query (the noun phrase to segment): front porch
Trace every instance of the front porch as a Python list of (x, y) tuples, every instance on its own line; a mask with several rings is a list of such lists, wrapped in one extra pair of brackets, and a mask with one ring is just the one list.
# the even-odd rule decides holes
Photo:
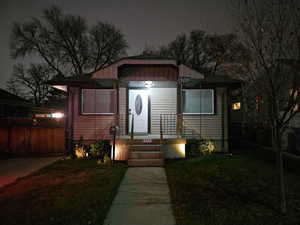
[[(185, 128), (183, 120), (181, 114), (160, 114), (159, 127), (159, 134), (143, 134), (132, 132), (128, 135), (120, 133), (116, 136), (115, 151), (115, 160), (124, 160), (128, 161), (128, 164), (132, 166), (160, 166), (164, 165), (164, 159), (179, 158), (185, 158), (185, 147), (187, 136), (195, 138), (200, 138), (200, 134), (191, 133), (187, 133), (188, 129)], [(134, 132), (135, 120), (135, 115), (131, 115), (132, 119), (130, 131), (133, 130)]]
[[(185, 158), (185, 150), (186, 138), (179, 138), (174, 135), (168, 135), (162, 139), (157, 135), (140, 135), (133, 138), (130, 136), (120, 136), (116, 137), (115, 148), (115, 160), (127, 161), (130, 166), (164, 166), (164, 159), (179, 158)], [(113, 150), (112, 148), (111, 156), (113, 157)], [(112, 147), (114, 143), (111, 141)]]

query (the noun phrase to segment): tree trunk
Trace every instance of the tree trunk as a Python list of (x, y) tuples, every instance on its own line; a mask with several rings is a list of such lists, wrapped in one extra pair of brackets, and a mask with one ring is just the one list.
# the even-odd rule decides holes
[(277, 154), (277, 161), (279, 176), (280, 194), (280, 204), (281, 212), (282, 214), (286, 214), (287, 209), (286, 198), (285, 184), (284, 177), (283, 162), (282, 151), (280, 150)]
[(279, 182), (279, 188), (280, 204), (280, 208), (281, 212), (283, 215), (286, 214), (287, 210), (286, 195), (285, 184), (284, 177), (283, 158), (282, 150), (281, 145), (281, 136), (278, 128), (275, 128), (273, 132), (273, 145), (276, 149), (277, 161), (277, 166)]

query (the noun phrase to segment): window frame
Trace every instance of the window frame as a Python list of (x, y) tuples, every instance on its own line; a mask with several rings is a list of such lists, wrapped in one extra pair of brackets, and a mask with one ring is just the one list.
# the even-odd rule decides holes
[[(118, 105), (117, 100), (117, 93), (116, 89), (109, 88), (105, 89), (97, 88), (81, 88), (80, 91), (80, 115), (85, 115), (83, 116), (88, 115), (86, 116), (91, 115), (115, 115), (117, 114), (117, 103)], [(113, 104), (116, 104), (115, 107), (115, 112), (109, 113), (96, 113), (98, 112), (92, 113), (84, 112), (83, 108), (84, 102), (83, 104), (84, 100), (83, 95), (83, 90), (108, 90), (113, 92), (114, 94), (114, 99), (115, 103)]]
[[(215, 99), (216, 95), (215, 96), (216, 91), (215, 88), (205, 88), (189, 89), (186, 88), (181, 90), (182, 94), (181, 95), (181, 110), (183, 115), (210, 115), (208, 116), (215, 115), (216, 113), (215, 107), (216, 101), (216, 97)], [(212, 94), (212, 112), (208, 113), (207, 112), (203, 113), (204, 112), (194, 113), (188, 113), (184, 112), (184, 108), (182, 107), (184, 107), (183, 102), (184, 102), (183, 97), (183, 91), (200, 91), (203, 90), (210, 90)]]

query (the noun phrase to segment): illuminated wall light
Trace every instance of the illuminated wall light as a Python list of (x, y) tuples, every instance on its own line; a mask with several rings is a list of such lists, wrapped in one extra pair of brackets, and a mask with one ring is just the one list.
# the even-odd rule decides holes
[(52, 113), (51, 116), (52, 118), (56, 118), (59, 119), (64, 117), (64, 114), (59, 112), (55, 113)]
[(151, 88), (153, 86), (153, 82), (151, 81), (146, 81), (145, 80), (144, 85), (146, 88)]

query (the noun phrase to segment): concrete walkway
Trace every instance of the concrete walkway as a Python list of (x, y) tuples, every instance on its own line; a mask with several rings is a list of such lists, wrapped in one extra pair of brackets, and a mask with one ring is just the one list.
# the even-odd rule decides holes
[(107, 225), (175, 225), (175, 221), (172, 210), (168, 185), (164, 168), (160, 167), (136, 167), (134, 168), (128, 168), (111, 207), (104, 224)]
[(0, 188), (8, 184), (12, 183), (18, 178), (26, 176), (46, 166), (51, 164), (56, 161), (60, 159), (62, 157), (45, 157), (41, 158), (19, 158), (3, 160), (0, 160)]

